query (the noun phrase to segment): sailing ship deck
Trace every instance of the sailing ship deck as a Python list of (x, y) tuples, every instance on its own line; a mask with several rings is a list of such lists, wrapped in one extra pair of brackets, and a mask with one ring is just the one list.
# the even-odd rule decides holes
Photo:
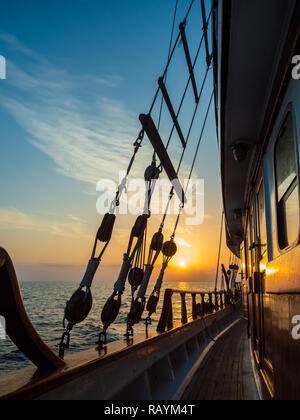
[(258, 400), (260, 399), (254, 377), (246, 326), (244, 320), (241, 320), (226, 333), (220, 337), (208, 354), (205, 361), (201, 365), (186, 391), (183, 397), (184, 400)]
[(51, 372), (38, 371), (32, 367), (0, 377), (0, 399), (16, 399), (109, 400), (179, 400), (183, 398), (196, 399), (258, 399), (251, 364), (250, 353), (245, 324), (241, 319), (241, 301), (233, 305), (185, 324), (177, 324), (169, 331), (162, 333), (150, 332), (147, 338), (143, 335), (134, 337), (134, 343), (117, 342), (108, 344), (107, 353), (94, 349), (67, 357), (66, 366)]

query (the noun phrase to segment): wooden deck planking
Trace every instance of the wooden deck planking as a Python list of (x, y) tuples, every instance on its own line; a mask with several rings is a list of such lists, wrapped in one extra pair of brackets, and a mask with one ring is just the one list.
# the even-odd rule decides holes
[(241, 320), (218, 340), (199, 369), (185, 393), (182, 399), (186, 400), (259, 400), (259, 396), (256, 385), (253, 373), (247, 331), (245, 321)]

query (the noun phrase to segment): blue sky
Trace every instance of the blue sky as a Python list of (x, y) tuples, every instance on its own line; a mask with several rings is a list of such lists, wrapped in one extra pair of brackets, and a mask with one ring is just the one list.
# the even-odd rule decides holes
[[(175, 0), (51, 0), (12, 0), (1, 5), (0, 54), (7, 58), (7, 80), (0, 82), (0, 135), (2, 150), (0, 157), (0, 176), (3, 181), (0, 208), (0, 228), (1, 242), (11, 253), (19, 265), (83, 265), (89, 256), (93, 236), (99, 222), (95, 207), (97, 196), (95, 186), (100, 177), (117, 179), (119, 169), (126, 169), (132, 148), (132, 143), (140, 128), (137, 115), (148, 110), (157, 86), (157, 79), (162, 73), (167, 57)], [(219, 162), (214, 121), (214, 114), (212, 110), (194, 175), (205, 179), (205, 223), (197, 229), (203, 241), (202, 245), (206, 259), (198, 263), (207, 269), (215, 264), (221, 207), (219, 176)], [(177, 104), (188, 76), (183, 51), (181, 47), (176, 53), (174, 62), (168, 76), (168, 86), (173, 102)], [(103, 265), (116, 265), (123, 251), (132, 219), (121, 216), (117, 229), (117, 239), (113, 240), (109, 256)], [(212, 89), (211, 74), (191, 139), (191, 144), (185, 159), (182, 174), (186, 174), (192, 160), (208, 97)], [(194, 55), (201, 35), (200, 1), (196, 1), (187, 28), (192, 56)], [(147, 142), (132, 174), (141, 176), (151, 154), (151, 148)], [(181, 124), (186, 132), (193, 108), (193, 94), (189, 91), (187, 104), (183, 109)], [(186, 12), (189, 1), (179, 0), (176, 28)], [(174, 162), (179, 161), (180, 143), (175, 139), (170, 150)], [(163, 137), (167, 136), (169, 123), (166, 115), (162, 122)], [(197, 79), (203, 77), (204, 67), (200, 65), (196, 71)], [(192, 237), (184, 236), (186, 241), (194, 243)], [(216, 249), (207, 252), (207, 243)]]

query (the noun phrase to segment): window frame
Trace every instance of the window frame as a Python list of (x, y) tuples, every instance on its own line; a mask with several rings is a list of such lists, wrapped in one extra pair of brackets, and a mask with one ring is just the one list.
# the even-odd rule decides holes
[[(269, 262), (268, 251), (269, 244), (268, 231), (267, 220), (266, 197), (266, 193), (265, 182), (262, 169), (261, 172), (261, 178), (257, 185), (256, 192), (256, 203), (257, 209), (256, 207), (257, 238), (260, 244), (265, 246), (260, 248), (260, 255), (261, 261), (266, 260), (266, 262)], [(260, 205), (259, 207), (260, 202), (259, 200), (261, 191), (262, 193), (262, 198), (264, 206), (264, 215), (261, 214)], [(265, 225), (264, 226), (265, 233), (265, 238), (262, 238), (262, 228), (261, 224)]]
[[(276, 211), (276, 220), (277, 228), (276, 226), (277, 236), (277, 247), (280, 254), (284, 254), (294, 248), (299, 244), (300, 236), (300, 210), (298, 216), (299, 218), (298, 233), (297, 237), (293, 243), (289, 244), (285, 247), (281, 248), (280, 244), (281, 232), (279, 222), (280, 218), (279, 211), (280, 204), (285, 196), (292, 194), (291, 187), (297, 179), (298, 191), (298, 199), (299, 211), (300, 209), (300, 196), (299, 173), (299, 166), (298, 143), (298, 138), (296, 124), (296, 114), (294, 106), (292, 102), (290, 102), (287, 107), (286, 111), (285, 111), (276, 136), (276, 140), (274, 144), (273, 160), (275, 180), (275, 195), (276, 201), (275, 205)], [(278, 183), (276, 163), (276, 155), (277, 145), (280, 140), (280, 134), (283, 125), (287, 118), (289, 114), (291, 114), (293, 126), (294, 140), (294, 154), (296, 162), (296, 177), (287, 190), (283, 196), (279, 202), (278, 189)]]

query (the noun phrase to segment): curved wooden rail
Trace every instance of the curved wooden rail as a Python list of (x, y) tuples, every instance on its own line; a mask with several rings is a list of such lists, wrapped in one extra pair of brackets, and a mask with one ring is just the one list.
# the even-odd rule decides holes
[(57, 356), (44, 342), (39, 335), (32, 324), (26, 312), (23, 302), (19, 285), (13, 264), (8, 254), (4, 249), (0, 247), (0, 315), (4, 317), (6, 322), (6, 333), (18, 348), (21, 351), (39, 368), (44, 370), (49, 369), (54, 369), (62, 367), (65, 365), (64, 361)]

